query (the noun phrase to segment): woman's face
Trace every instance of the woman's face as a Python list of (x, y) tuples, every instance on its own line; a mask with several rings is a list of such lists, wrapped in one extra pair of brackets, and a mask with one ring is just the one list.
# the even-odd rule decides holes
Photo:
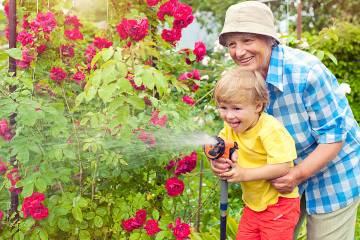
[(265, 78), (266, 76), (270, 60), (271, 52), (271, 42), (267, 38), (260, 35), (251, 34), (245, 33), (230, 33), (225, 36), (226, 42), (230, 55), (237, 65), (238, 65), (245, 70), (256, 71), (260, 71)]

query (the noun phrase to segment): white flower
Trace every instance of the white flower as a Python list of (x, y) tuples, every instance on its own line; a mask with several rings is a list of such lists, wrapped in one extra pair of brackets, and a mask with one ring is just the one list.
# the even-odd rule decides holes
[(207, 75), (203, 75), (202, 77), (201, 75), (201, 80), (205, 80), (203, 79), (208, 80), (209, 78), (209, 76)]
[(221, 45), (217, 39), (215, 42), (215, 43), (213, 51), (216, 52), (221, 52), (225, 49), (224, 46)]
[(351, 93), (351, 89), (349, 84), (345, 83), (341, 83), (338, 88), (337, 91), (341, 92), (343, 94), (349, 94)]
[(204, 66), (208, 66), (209, 60), (210, 62), (210, 58), (211, 57), (205, 56), (202, 61), (202, 63)]
[(231, 55), (230, 57), (230, 53), (225, 53), (224, 57), (225, 55), (225, 61), (229, 61), (232, 60)]

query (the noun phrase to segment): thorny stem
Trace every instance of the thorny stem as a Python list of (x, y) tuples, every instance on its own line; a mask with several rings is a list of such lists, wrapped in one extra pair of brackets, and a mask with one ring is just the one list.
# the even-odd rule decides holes
[[(203, 200), (202, 206), (205, 206), (206, 202), (213, 197), (213, 195), (216, 191), (215, 189), (217, 188), (213, 188), (212, 192), (209, 193), (207, 197)], [(198, 208), (191, 216), (187, 219), (188, 221), (193, 218), (195, 214), (198, 214), (198, 211), (202, 210)], [(219, 184), (220, 180), (219, 178), (215, 184), (217, 187)]]
[[(73, 126), (73, 129), (74, 131), (77, 144), (77, 155), (79, 163), (79, 174), (80, 192), (80, 197), (82, 194), (82, 181), (83, 169), (80, 154), (80, 143), (76, 126), (75, 125), (75, 121), (72, 114), (71, 113), (71, 118)], [(71, 112), (69, 104), (67, 100), (65, 92), (63, 87), (61, 87), (63, 95), (67, 108), (69, 112), (69, 113)]]
[(212, 89), (209, 91), (200, 98), (195, 102), (195, 105), (202, 101), (202, 100), (214, 91), (214, 89)]

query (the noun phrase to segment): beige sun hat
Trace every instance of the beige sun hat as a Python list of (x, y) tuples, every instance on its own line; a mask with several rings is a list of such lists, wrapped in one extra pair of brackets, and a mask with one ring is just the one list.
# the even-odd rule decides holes
[(275, 29), (273, 13), (269, 7), (263, 3), (255, 1), (247, 1), (236, 4), (229, 7), (226, 13), (224, 25), (222, 30), (219, 36), (219, 43), (224, 46), (226, 45), (225, 41), (225, 37), (226, 33), (252, 33), (264, 35), (269, 36), (275, 39), (278, 43), (280, 42)]

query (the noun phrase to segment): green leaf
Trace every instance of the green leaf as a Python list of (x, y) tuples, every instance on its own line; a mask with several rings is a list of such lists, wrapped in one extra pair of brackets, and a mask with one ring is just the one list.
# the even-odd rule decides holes
[(101, 217), (100, 216), (96, 216), (94, 219), (94, 225), (99, 228), (103, 226), (103, 221)]
[(159, 218), (159, 212), (155, 209), (152, 213), (153, 218), (156, 220), (160, 219)]
[(91, 236), (89, 232), (86, 230), (80, 230), (79, 237), (80, 240), (90, 240)]
[(107, 212), (105, 208), (99, 207), (101, 208), (97, 208), (96, 210), (96, 214), (102, 216), (103, 217), (108, 214), (107, 213)]
[(19, 227), (22, 232), (26, 232), (30, 230), (33, 225), (35, 224), (35, 220), (31, 218), (27, 218), (24, 222), (21, 222)]
[(94, 219), (94, 217), (97, 215), (93, 212), (87, 212), (85, 215), (85, 219), (89, 220)]
[(338, 62), (335, 56), (331, 53), (327, 51), (325, 52), (326, 56), (328, 56), (335, 65), (339, 64), (338, 63)]
[(35, 185), (36, 187), (39, 192), (45, 192), (47, 187), (47, 185), (45, 181), (43, 180), (45, 179), (39, 178), (37, 180), (36, 178)]
[(47, 231), (41, 228), (39, 228), (37, 229), (38, 233), (38, 234), (40, 238), (40, 240), (48, 240), (48, 233), (46, 232)]
[(57, 224), (57, 225), (59, 228), (61, 230), (65, 232), (69, 232), (71, 229), (71, 227), (69, 223), (68, 219), (64, 218), (60, 218)]
[(316, 56), (320, 59), (318, 60), (322, 60), (324, 56), (324, 51), (318, 50), (316, 52)]
[(32, 182), (31, 182), (27, 183), (27, 184), (23, 186), (23, 189), (21, 193), (24, 197), (27, 197), (32, 195), (34, 187), (34, 183)]
[(93, 58), (91, 62), (91, 68), (93, 68), (96, 63), (100, 58), (102, 54), (100, 53), (102, 52), (98, 52)]
[(105, 103), (110, 102), (111, 98), (113, 94), (117, 89), (117, 84), (113, 83), (105, 86), (102, 86), (98, 91), (99, 96)]
[(19, 231), (20, 232), (16, 232), (13, 237), (13, 240), (24, 240), (24, 234), (23, 233)]
[(88, 200), (84, 199), (86, 198), (80, 197), (79, 197), (77, 201), (77, 206), (81, 207), (79, 208), (84, 208), (88, 206)]
[(119, 124), (123, 124), (127, 123), (130, 113), (130, 111), (129, 106), (125, 105), (118, 109), (117, 114), (117, 119), (119, 122)]
[(10, 50), (9, 48), (6, 52), (10, 55), (9, 56), (17, 60), (22, 60), (22, 50), (19, 48), (12, 48)]
[(124, 92), (128, 93), (128, 92), (133, 90), (133, 88), (128, 80), (124, 78), (119, 78), (121, 79), (118, 79), (117, 83), (119, 87), (119, 89), (118, 87), (120, 93)]
[(141, 110), (143, 110), (145, 108), (145, 104), (143, 99), (138, 97), (139, 96), (130, 96), (125, 100), (135, 108)]
[(88, 103), (90, 101), (96, 96), (97, 90), (95, 87), (91, 86), (86, 92), (85, 90), (85, 99)]
[(82, 212), (80, 208), (81, 207), (75, 206), (77, 207), (72, 208), (72, 212), (73, 216), (75, 219), (76, 220), (80, 222), (84, 221), (83, 220)]
[(103, 49), (102, 57), (104, 62), (106, 62), (113, 56), (114, 52), (114, 51), (113, 47), (110, 47), (108, 48), (104, 50)]

